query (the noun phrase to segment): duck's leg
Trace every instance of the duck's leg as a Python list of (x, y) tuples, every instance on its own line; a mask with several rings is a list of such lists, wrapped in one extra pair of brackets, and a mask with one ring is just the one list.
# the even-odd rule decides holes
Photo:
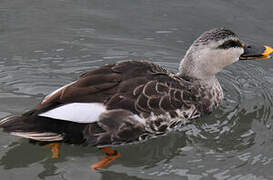
[(105, 148), (101, 148), (99, 149), (107, 155), (103, 158), (103, 159), (96, 163), (91, 166), (92, 168), (96, 170), (104, 168), (111, 164), (114, 160), (120, 157), (120, 152), (117, 151), (112, 149), (109, 147), (103, 147)]
[(60, 143), (52, 143), (47, 146), (51, 149), (52, 153), (52, 158), (58, 158), (59, 157), (60, 149)]

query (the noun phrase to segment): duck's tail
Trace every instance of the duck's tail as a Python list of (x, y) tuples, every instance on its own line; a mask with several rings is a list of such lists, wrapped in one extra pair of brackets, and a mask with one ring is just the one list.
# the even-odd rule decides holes
[(59, 141), (63, 140), (63, 136), (60, 134), (52, 132), (47, 132), (43, 131), (36, 125), (32, 123), (28, 123), (28, 122), (24, 116), (10, 116), (5, 118), (0, 121), (0, 128), (2, 128), (4, 132), (8, 133), (13, 135), (22, 137), (38, 141)]

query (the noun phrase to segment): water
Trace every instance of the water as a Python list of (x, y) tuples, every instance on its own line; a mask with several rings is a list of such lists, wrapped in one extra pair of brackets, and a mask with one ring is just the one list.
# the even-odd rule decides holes
[[(102, 65), (127, 59), (146, 59), (162, 65), (171, 70), (176, 71), (179, 61), (193, 41), (200, 33), (215, 27), (228, 27), (239, 34), (246, 42), (273, 45), (272, 31), (273, 27), (272, 1), (266, 0), (259, 2), (252, 0), (229, 1), (225, 0), (175, 0), (171, 1), (159, 0), (81, 0), (77, 1), (69, 0), (22, 0), (18, 1), (0, 0), (0, 117), (22, 113), (32, 108), (46, 95), (53, 90), (76, 79), (79, 74)], [(103, 154), (95, 148), (63, 145), (60, 159), (51, 159), (50, 151), (45, 147), (35, 146), (20, 138), (11, 136), (0, 132), (0, 168), (1, 180), (34, 179), (44, 179), (48, 180), (63, 179), (69, 180), (76, 179), (125, 179), (174, 179), (196, 180), (203, 179), (237, 180), (252, 179), (273, 179), (273, 145), (272, 119), (273, 113), (272, 105), (273, 89), (273, 61), (257, 61), (253, 62), (239, 62), (227, 68), (217, 75), (224, 89), (225, 97), (223, 104), (212, 114), (167, 135), (139, 144), (118, 147), (122, 156), (110, 167), (102, 171), (95, 171), (90, 169), (90, 165), (102, 158)]]

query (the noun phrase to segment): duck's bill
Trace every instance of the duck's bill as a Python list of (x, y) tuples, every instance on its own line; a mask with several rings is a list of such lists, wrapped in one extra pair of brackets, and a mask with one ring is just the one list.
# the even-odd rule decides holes
[(273, 53), (273, 49), (271, 47), (267, 46), (257, 47), (259, 46), (244, 46), (244, 53), (240, 56), (240, 60), (253, 60), (264, 59), (268, 59), (272, 57), (269, 55)]

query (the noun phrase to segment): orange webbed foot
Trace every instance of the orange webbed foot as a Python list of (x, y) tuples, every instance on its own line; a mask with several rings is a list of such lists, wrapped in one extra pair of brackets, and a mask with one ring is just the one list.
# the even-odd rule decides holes
[(58, 158), (60, 153), (60, 143), (51, 143), (53, 144), (49, 144), (48, 147), (51, 149), (52, 153), (52, 158)]
[(108, 166), (116, 159), (120, 157), (120, 152), (117, 151), (112, 149), (109, 147), (106, 147), (99, 149), (106, 154), (106, 155), (103, 159), (96, 163), (91, 166), (92, 168), (96, 170), (104, 168)]

